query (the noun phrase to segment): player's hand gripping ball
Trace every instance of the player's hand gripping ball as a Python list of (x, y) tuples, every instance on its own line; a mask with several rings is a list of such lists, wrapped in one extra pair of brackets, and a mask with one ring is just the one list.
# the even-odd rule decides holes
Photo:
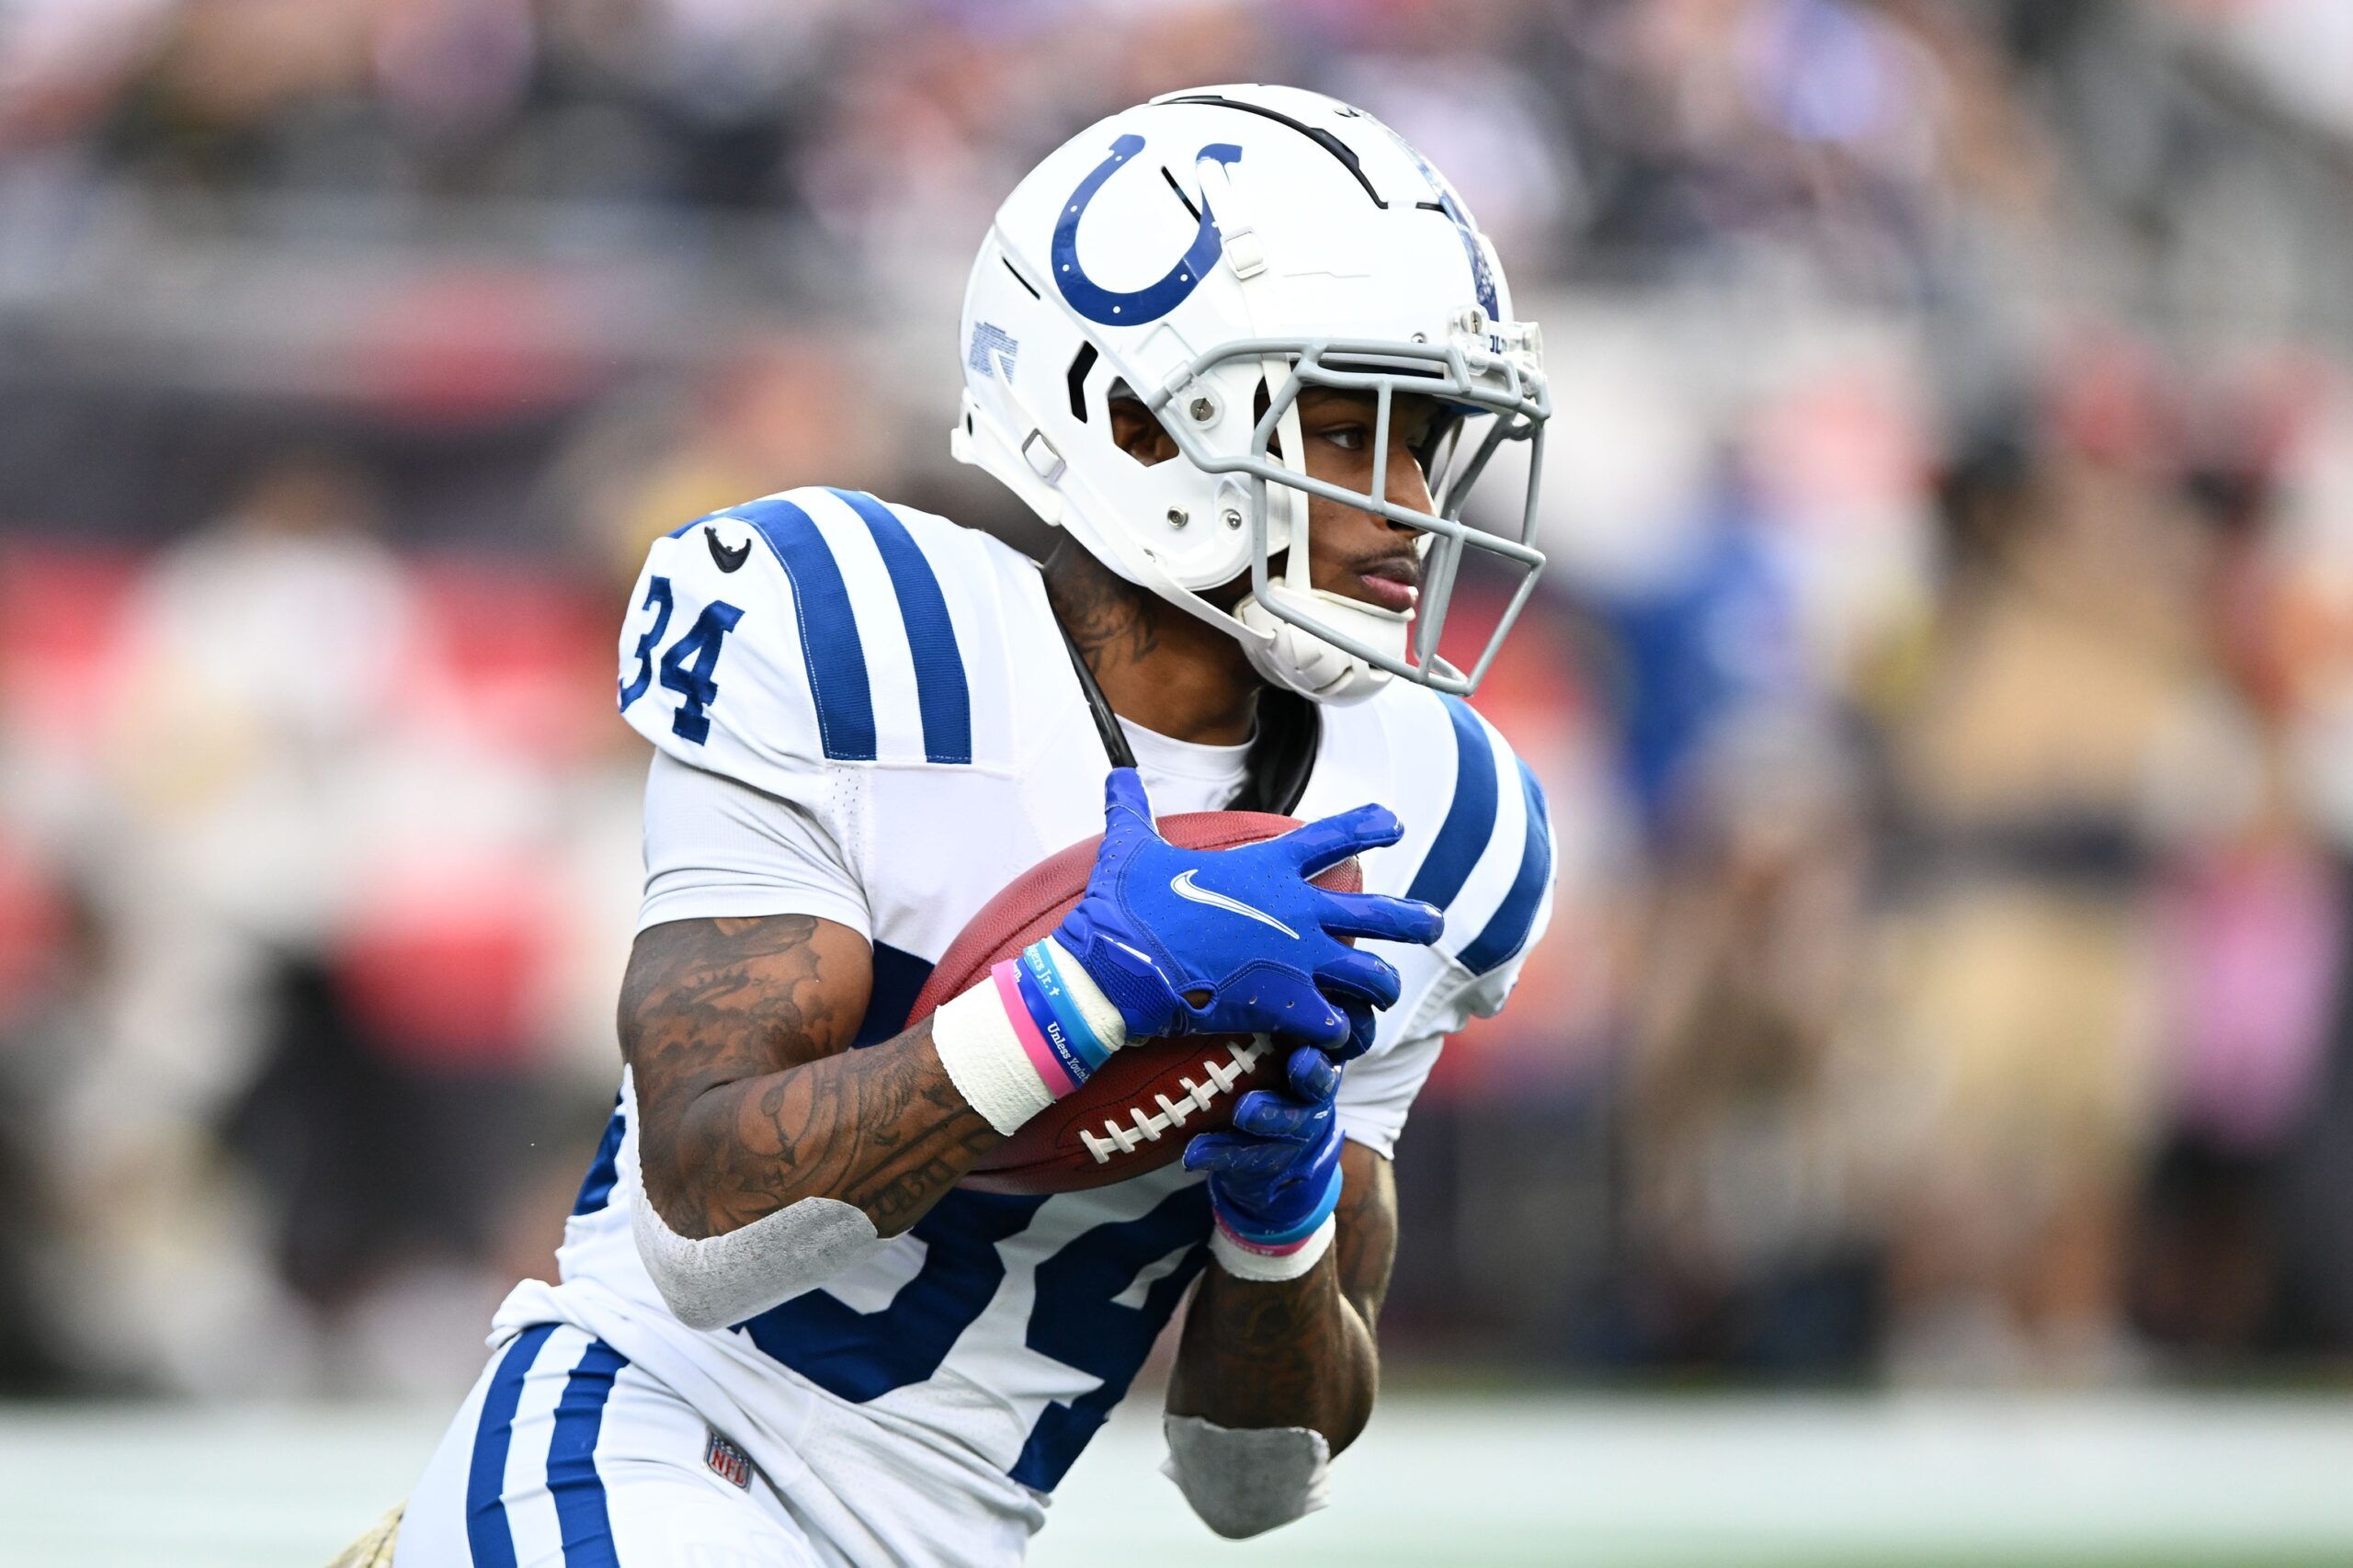
[[(1421, 944), (1436, 939), (1443, 922), (1438, 910), (1417, 901), (1318, 887), (1312, 878), (1365, 850), (1395, 843), (1403, 829), (1390, 810), (1369, 804), (1294, 828), (1276, 837), (1207, 855), (1172, 844), (1156, 829), (1137, 772), (1120, 767), (1107, 778), (1106, 825), (1083, 898), (1053, 935), (1120, 1011), (1131, 1040), (1235, 1031), (1284, 1032), (1341, 1054), (1357, 1054), (1369, 1044), (1371, 1009), (1385, 1008), (1399, 998), (1399, 975), (1385, 960), (1347, 945), (1354, 937)], [(1340, 1004), (1351, 1005), (1364, 1022), (1360, 1032)]]
[[(988, 978), (993, 969), (1051, 933), (1075, 954), (1124, 941), (1121, 965), (1149, 999), (1154, 1025), (1195, 1031), (1173, 1039), (1138, 1039), (1108, 1057), (1081, 1085), (1020, 1127), (965, 1177), (965, 1186), (1029, 1194), (1086, 1189), (1146, 1173), (1177, 1159), (1193, 1135), (1231, 1127), (1237, 1101), (1253, 1090), (1285, 1086), (1285, 1050), (1269, 1036), (1308, 1013), (1300, 1034), (1326, 1041), (1332, 1059), (1356, 1054), (1370, 1042), (1374, 1009), (1396, 999), (1398, 977), (1385, 961), (1346, 946), (1353, 935), (1423, 942), (1436, 937), (1441, 919), (1427, 904), (1363, 895), (1355, 853), (1397, 837), (1394, 817), (1373, 807), (1303, 826), (1290, 818), (1253, 812), (1186, 812), (1153, 824), (1133, 774), (1120, 769), (1108, 786), (1106, 837), (1069, 846), (1018, 877), (975, 915), (937, 965), (910, 1015), (917, 1019)], [(1227, 901), (1284, 923), (1282, 934), (1222, 904)], [(1318, 989), (1317, 974), (1328, 977), (1333, 997)], [(1151, 904), (1149, 921), (1137, 918), (1138, 903)], [(1267, 959), (1288, 948), (1290, 964)], [(1242, 953), (1221, 967), (1220, 951)]]
[(1302, 1045), (1287, 1052), (1285, 1092), (1256, 1088), (1237, 1102), (1231, 1131), (1200, 1133), (1188, 1144), (1183, 1162), (1187, 1170), (1209, 1172), (1208, 1191), (1218, 1227), (1237, 1245), (1262, 1256), (1279, 1256), (1304, 1244), (1334, 1211), (1344, 1184), (1335, 1101), (1342, 1069), (1323, 1051)]

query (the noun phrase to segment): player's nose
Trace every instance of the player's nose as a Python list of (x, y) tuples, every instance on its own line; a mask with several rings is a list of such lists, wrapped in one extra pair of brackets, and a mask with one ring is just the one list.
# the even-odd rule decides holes
[[(1386, 457), (1383, 499), (1392, 506), (1426, 513), (1434, 510), (1433, 500), (1417, 456), (1400, 432), (1392, 430)], [(1391, 521), (1391, 527), (1403, 528), (1407, 526)]]

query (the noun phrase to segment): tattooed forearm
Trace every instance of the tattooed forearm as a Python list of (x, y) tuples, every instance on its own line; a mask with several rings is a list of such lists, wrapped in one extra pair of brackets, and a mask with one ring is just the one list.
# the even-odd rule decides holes
[(938, 1061), (926, 1020), (896, 1040), (744, 1081), (705, 1089), (676, 1122), (674, 1170), (689, 1199), (687, 1219), (699, 1212), (708, 1234), (733, 1230), (804, 1196), (831, 1197), (864, 1209), (881, 1233), (892, 1235), (910, 1227), (1000, 1136), (961, 1098)]
[(1297, 1280), (1275, 1283), (1244, 1281), (1210, 1267), (1188, 1312), (1167, 1403), (1171, 1413), (1199, 1416), (1232, 1428), (1304, 1426), (1324, 1434), (1336, 1454), (1355, 1439), (1370, 1415), (1379, 1380), (1373, 1331), (1393, 1260), (1396, 1229), (1393, 1180), (1387, 1159), (1351, 1142), (1343, 1152), (1346, 1178), (1334, 1246), (1315, 1267)]
[(721, 1235), (810, 1195), (833, 1198), (862, 1208), (885, 1235), (908, 1228), (1001, 1137), (963, 1099), (941, 1066), (926, 1020), (894, 1039), (857, 1051), (849, 1048), (871, 986), (867, 944), (847, 928), (803, 915), (675, 922), (649, 928), (638, 937), (622, 990), (619, 1028), (637, 1100), (641, 1161), (649, 1195), (671, 1227), (688, 1236)]

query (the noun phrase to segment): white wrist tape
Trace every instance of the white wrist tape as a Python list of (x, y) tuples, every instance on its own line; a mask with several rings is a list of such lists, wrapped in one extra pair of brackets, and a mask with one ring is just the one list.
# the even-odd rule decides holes
[[(1060, 1065), (1001, 967), (997, 972), (941, 1006), (933, 1016), (932, 1039), (943, 1065), (961, 1094), (1001, 1133), (1009, 1135), (1058, 1097), (1054, 1085), (1071, 1085), (1071, 1075)], [(1095, 982), (1049, 937), (1042, 943), (1051, 950), (1062, 984), (1086, 1024), (1106, 1049), (1115, 1051), (1126, 1042), (1125, 1020)]]
[(701, 1330), (723, 1328), (767, 1311), (786, 1300), (818, 1286), (858, 1262), (882, 1244), (872, 1221), (855, 1205), (825, 1197), (806, 1197), (724, 1235), (689, 1240), (668, 1227), (645, 1192), (633, 1148), (624, 1174), (637, 1249), (666, 1306), (688, 1327)]
[(938, 1006), (932, 1018), (932, 1039), (941, 1062), (960, 1093), (1001, 1134), (1010, 1135), (1036, 1113), (1052, 1103), (1052, 1096), (1022, 1046), (993, 980), (986, 980)]
[(1336, 1229), (1335, 1218), (1327, 1216), (1318, 1228), (1289, 1250), (1278, 1252), (1256, 1250), (1236, 1240), (1221, 1226), (1212, 1229), (1210, 1245), (1212, 1258), (1227, 1273), (1240, 1279), (1273, 1283), (1296, 1278), (1309, 1272), (1331, 1247)]
[(1198, 1516), (1222, 1538), (1244, 1539), (1286, 1524), (1327, 1505), (1330, 1449), (1324, 1436), (1306, 1427), (1233, 1430), (1197, 1417), (1168, 1415), (1163, 1420), (1170, 1452), (1161, 1470), (1176, 1483)]

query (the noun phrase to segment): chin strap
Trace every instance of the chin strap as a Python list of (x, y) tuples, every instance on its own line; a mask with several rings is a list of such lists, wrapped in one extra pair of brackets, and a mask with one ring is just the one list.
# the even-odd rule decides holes
[(1057, 619), (1057, 629), (1062, 632), (1079, 686), (1087, 703), (1110, 767), (1136, 767), (1134, 754), (1115, 714), (1077, 645)]
[(1256, 729), (1248, 757), (1245, 779), (1227, 809), (1291, 815), (1305, 791), (1321, 744), (1321, 712), (1314, 701), (1282, 687), (1270, 687), (1261, 691), (1257, 706)]

